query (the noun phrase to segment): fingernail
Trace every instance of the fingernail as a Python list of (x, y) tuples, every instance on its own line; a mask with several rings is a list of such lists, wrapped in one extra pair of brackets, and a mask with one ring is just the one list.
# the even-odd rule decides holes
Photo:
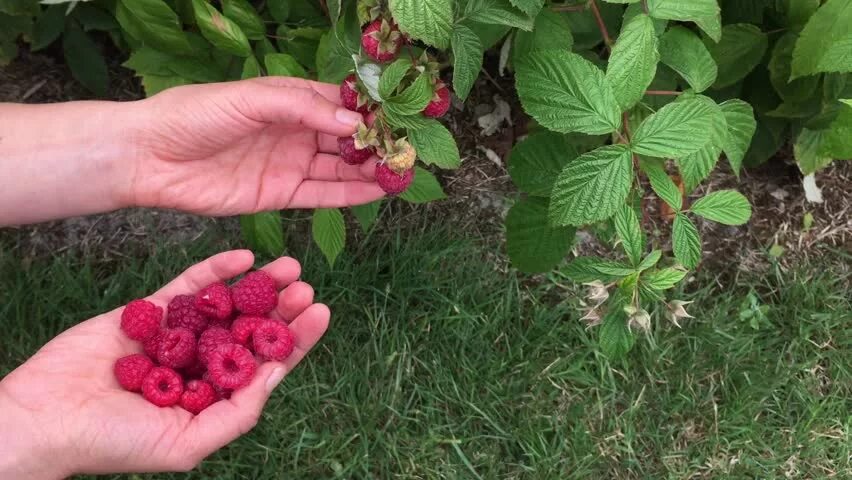
[(284, 369), (280, 367), (274, 369), (268, 378), (265, 386), (267, 391), (267, 392), (271, 393), (280, 383), (283, 379), (286, 373)]
[(341, 123), (354, 127), (364, 120), (361, 114), (344, 108), (339, 108), (336, 112), (336, 119)]

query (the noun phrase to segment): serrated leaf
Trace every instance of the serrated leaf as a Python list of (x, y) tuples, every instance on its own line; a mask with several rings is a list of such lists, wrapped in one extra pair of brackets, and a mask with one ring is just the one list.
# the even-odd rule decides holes
[(109, 81), (106, 63), (95, 42), (75, 24), (71, 23), (66, 30), (63, 39), (63, 49), (65, 60), (75, 79), (92, 92), (99, 96), (106, 96)]
[(333, 208), (331, 209), (315, 209), (312, 219), (312, 231), (313, 239), (326, 258), (330, 266), (333, 266), (337, 258), (344, 248), (346, 234), (343, 216), (339, 209)]
[(512, 6), (508, 0), (467, 0), (464, 12), (464, 18), (478, 22), (489, 24), (504, 25), (517, 28), (528, 31), (532, 30), (533, 26), (533, 18)]
[(662, 63), (670, 67), (685, 79), (695, 92), (700, 93), (714, 84), (718, 74), (718, 69), (715, 61), (707, 48), (700, 38), (691, 31), (683, 27), (676, 26), (671, 28), (661, 37), (659, 49)]
[(720, 10), (716, 0), (646, 0), (649, 15), (655, 18), (668, 20), (689, 21), (695, 22), (713, 38), (715, 25), (719, 21)]
[(271, 257), (278, 257), (283, 254), (285, 247), (281, 215), (279, 211), (269, 211), (248, 215), (244, 215), (240, 216), (241, 231), (244, 239), (250, 248)]
[(811, 17), (802, 32), (794, 50), (792, 72), (792, 79), (822, 72), (847, 72), (852, 71), (852, 0), (829, 0)]
[(735, 174), (739, 176), (743, 160), (750, 146), (757, 127), (757, 123), (751, 105), (739, 99), (731, 99), (719, 105), (726, 120), (727, 134), (723, 143), (723, 149)]
[(683, 157), (700, 150), (710, 141), (714, 117), (712, 107), (705, 102), (698, 99), (689, 99), (684, 101), (674, 102), (663, 107), (656, 113), (647, 118), (636, 131), (632, 140), (632, 148), (635, 153), (661, 158), (674, 158)]
[(382, 71), (381, 67), (374, 63), (368, 61), (358, 62), (358, 56), (353, 54), (353, 58), (356, 59), (356, 74), (361, 81), (370, 97), (375, 101), (380, 103), (384, 101), (383, 97), (379, 94), (378, 87)]
[(826, 131), (821, 144), (820, 153), (835, 159), (846, 160), (852, 159), (852, 108), (847, 107), (842, 108), (838, 115)]
[(518, 60), (516, 67), (516, 83), (519, 96), (526, 112), (548, 129), (562, 133), (579, 132), (593, 135), (610, 133), (621, 127), (621, 113), (611, 87), (600, 70), (592, 63), (578, 55), (565, 51), (535, 51), (524, 58)]
[(641, 225), (634, 209), (629, 205), (625, 203), (616, 212), (613, 218), (613, 224), (619, 239), (621, 240), (621, 245), (632, 265), (637, 266), (640, 262), (645, 246), (645, 237), (641, 229)]
[(550, 220), (553, 225), (573, 225), (578, 226), (609, 219), (626, 200), (631, 184), (632, 156), (630, 150), (625, 145), (608, 145), (582, 155), (569, 163), (562, 171), (554, 184), (551, 197)]
[(695, 21), (696, 25), (711, 39), (715, 42), (719, 42), (721, 40), (723, 33), (723, 29), (721, 19), (721, 14), (718, 14), (710, 16), (697, 18)]
[(515, 7), (531, 17), (535, 17), (539, 13), (543, 6), (545, 2), (544, 0), (510, 0), (510, 3)]
[(683, 198), (680, 190), (665, 170), (659, 161), (652, 159), (642, 159), (640, 163), (641, 169), (645, 172), (648, 177), (654, 192), (670, 206), (676, 212), (681, 210)]
[(512, 54), (514, 58), (521, 58), (531, 52), (539, 50), (560, 49), (571, 50), (573, 43), (573, 36), (570, 28), (564, 17), (557, 12), (545, 8), (536, 16), (533, 31), (517, 30), (514, 35), (514, 43), (512, 47)]
[(411, 68), (412, 64), (411, 60), (407, 58), (400, 58), (386, 67), (382, 73), (379, 81), (378, 88), (379, 93), (382, 98), (387, 98), (393, 95), (402, 80)]
[(218, 49), (242, 57), (246, 57), (251, 54), (251, 48), (248, 39), (238, 25), (221, 13), (214, 7), (204, 0), (192, 0), (193, 9), (196, 22), (203, 36)]
[(260, 64), (254, 56), (255, 55), (251, 55), (244, 61), (243, 68), (241, 74), (241, 79), (245, 79), (258, 77), (262, 75)]
[(643, 274), (640, 278), (643, 285), (649, 288), (660, 291), (672, 288), (682, 280), (686, 276), (687, 271), (676, 268), (667, 268)]
[(686, 191), (690, 192), (699, 184), (708, 177), (717, 164), (723, 149), (724, 144), (728, 134), (725, 116), (720, 107), (711, 99), (705, 96), (696, 96), (695, 99), (705, 102), (711, 110), (710, 139), (700, 150), (676, 160)]
[(342, 8), (342, 0), (327, 0), (326, 3), (328, 10), (329, 17), (333, 26), (335, 26), (341, 14)]
[(446, 197), (439, 183), (432, 173), (418, 166), (414, 166), (415, 174), (412, 182), (408, 189), (399, 195), (400, 198), (411, 203), (418, 204), (441, 200)]
[(742, 225), (748, 222), (752, 211), (751, 206), (745, 196), (738, 192), (733, 190), (722, 190), (708, 194), (695, 202), (690, 209), (692, 213), (699, 215), (709, 220), (726, 225)]
[(415, 149), (419, 158), (426, 164), (433, 165), (446, 169), (454, 169), (460, 166), (461, 161), (458, 147), (452, 134), (439, 122), (435, 120), (431, 120), (422, 128), (416, 129), (408, 131), (408, 138), (411, 144)]
[(794, 156), (801, 172), (805, 175), (812, 174), (831, 163), (832, 158), (822, 153), (822, 145), (824, 141), (825, 130), (811, 130), (804, 127), (796, 138), (794, 145)]
[(578, 283), (589, 283), (599, 279), (604, 282), (608, 282), (613, 280), (618, 277), (610, 275), (603, 274), (595, 268), (600, 265), (604, 260), (597, 257), (577, 257), (567, 265), (559, 270), (560, 272), (571, 280)]
[(572, 227), (550, 227), (547, 221), (549, 203), (547, 199), (531, 197), (515, 203), (508, 213), (506, 219), (506, 231), (507, 251), (513, 265), (524, 273), (542, 273), (550, 270), (561, 262), (569, 252), (574, 242), (576, 230)]
[(599, 333), (599, 344), (603, 353), (611, 360), (616, 360), (626, 355), (633, 347), (635, 339), (627, 324), (627, 319), (625, 314), (621, 308), (611, 308), (604, 318)]
[(545, 131), (531, 135), (514, 146), (508, 158), (508, 172), (514, 183), (520, 190), (534, 196), (549, 197), (552, 191), (553, 184), (559, 174), (568, 163), (579, 156), (579, 151), (570, 143), (565, 135), (553, 132)]
[(653, 267), (658, 263), (662, 256), (662, 250), (653, 250), (637, 265), (636, 270), (641, 272)]
[(676, 259), (684, 266), (689, 269), (694, 269), (700, 261), (701, 257), (701, 242), (698, 230), (692, 221), (682, 213), (678, 213), (675, 218), (672, 230), (672, 239), (673, 249)]
[(453, 19), (453, 2), (449, 0), (390, 0), (389, 7), (394, 19), (402, 30), (413, 38), (440, 49), (445, 49), (449, 45), (451, 36)]
[(466, 99), (482, 67), (483, 59), (483, 47), (479, 38), (473, 31), (463, 25), (456, 25), (451, 36), (451, 44), (454, 58), (453, 69), (453, 85), (456, 95), (462, 100)]
[(384, 117), (388, 124), (395, 129), (405, 129), (408, 131), (429, 128), (433, 119), (427, 118), (418, 112), (418, 113), (411, 115), (404, 115), (396, 113), (392, 104), (389, 103), (384, 105), (383, 111)]
[(116, 18), (123, 29), (138, 40), (159, 50), (177, 54), (191, 54), (193, 50), (182, 28), (177, 14), (162, 0), (120, 0), (116, 5)]
[(768, 47), (768, 37), (757, 27), (750, 24), (735, 24), (724, 26), (721, 40), (717, 43), (709, 41), (705, 42), (711, 55), (718, 66), (718, 77), (712, 88), (719, 89), (733, 85), (746, 77), (761, 61)]
[(387, 98), (386, 103), (393, 105), (394, 112), (401, 115), (413, 115), (422, 111), (428, 104), (431, 100), (434, 93), (431, 80), (428, 74), (423, 73), (410, 85), (400, 94)]
[(307, 78), (307, 73), (304, 68), (297, 62), (295, 58), (288, 54), (282, 53), (273, 53), (265, 55), (264, 62), (268, 75), (273, 76), (285, 76), (303, 78)]
[(228, 18), (238, 25), (247, 38), (257, 40), (265, 38), (266, 30), (263, 21), (253, 6), (246, 0), (221, 0), (223, 14)]
[(627, 110), (634, 106), (644, 95), (647, 88), (655, 77), (659, 55), (657, 48), (657, 38), (651, 18), (643, 13), (635, 17), (625, 24), (612, 50), (606, 73), (606, 79), (612, 87), (616, 99), (622, 110)]
[(770, 80), (777, 93), (787, 102), (793, 103), (807, 101), (818, 87), (820, 76), (814, 75), (798, 78), (791, 81), (793, 51), (798, 38), (797, 34), (789, 33), (780, 38), (774, 46), (768, 66), (770, 74)]
[(147, 97), (150, 97), (164, 90), (174, 87), (191, 84), (191, 81), (175, 75), (155, 75), (143, 74), (141, 77), (141, 81)]
[(352, 207), (352, 211), (360, 225), (364, 233), (368, 233), (373, 224), (378, 216), (383, 200), (379, 198), (379, 200), (365, 204)]

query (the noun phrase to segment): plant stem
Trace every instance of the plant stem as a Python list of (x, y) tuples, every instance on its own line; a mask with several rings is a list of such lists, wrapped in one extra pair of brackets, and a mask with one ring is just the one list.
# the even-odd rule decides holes
[(612, 51), (611, 50), (612, 46), (612, 41), (598, 7), (595, 0), (590, 0), (589, 5), (595, 17), (596, 21), (608, 50)]
[(586, 5), (558, 5), (550, 7), (553, 12), (580, 12), (586, 9)]
[(649, 9), (647, 4), (647, 0), (642, 0), (642, 7), (645, 14), (649, 14)]
[(678, 96), (682, 94), (684, 92), (676, 91), (654, 90), (648, 90), (644, 93), (647, 95), (670, 96)]

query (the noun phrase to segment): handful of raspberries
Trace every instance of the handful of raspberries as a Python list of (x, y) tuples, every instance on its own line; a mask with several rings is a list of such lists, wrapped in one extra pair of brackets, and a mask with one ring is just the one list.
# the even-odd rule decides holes
[(133, 354), (116, 360), (114, 374), (120, 385), (128, 391), (141, 393), (146, 400), (160, 407), (178, 405), (195, 415), (220, 399), (229, 398), (232, 392), (250, 384), (260, 361), (283, 361), (293, 352), (296, 337), (284, 321), (267, 317), (277, 306), (278, 294), (274, 279), (264, 271), (252, 271), (230, 288), (222, 282), (211, 284), (194, 295), (178, 295), (169, 302), (165, 316), (162, 308), (144, 300), (133, 300), (125, 307), (121, 317), (121, 329), (129, 338), (141, 342), (144, 353)]

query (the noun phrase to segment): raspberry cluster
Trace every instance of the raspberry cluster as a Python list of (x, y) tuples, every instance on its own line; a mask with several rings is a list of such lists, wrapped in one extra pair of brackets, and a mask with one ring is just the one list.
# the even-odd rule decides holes
[(293, 352), (296, 337), (286, 323), (269, 317), (277, 304), (278, 295), (274, 279), (263, 271), (255, 271), (247, 274), (231, 288), (221, 282), (209, 285), (194, 295), (179, 295), (170, 300), (164, 316), (163, 309), (146, 300), (134, 300), (125, 307), (121, 317), (121, 329), (130, 338), (141, 342), (144, 353), (132, 354), (119, 359), (114, 363), (114, 374), (120, 386), (126, 390), (139, 393), (152, 404), (162, 407), (178, 405), (193, 414), (197, 414), (220, 399), (229, 398), (232, 392), (249, 384), (261, 361), (283, 361)]
[[(341, 159), (352, 166), (362, 164), (374, 155), (380, 156), (380, 161), (376, 164), (375, 175), (378, 184), (388, 195), (396, 195), (405, 191), (414, 179), (414, 164), (418, 153), (405, 137), (396, 138), (381, 111), (381, 106), (372, 99), (363, 83), (354, 72), (344, 79), (340, 87), (340, 96), (343, 107), (366, 115), (376, 111), (374, 124), (370, 127), (362, 124), (354, 136), (339, 138), (338, 143)], [(383, 10), (381, 2), (365, 1), (363, 11), (359, 10), (363, 26), (360, 46), (366, 57), (378, 64), (384, 64), (396, 60), (408, 40), (389, 13)], [(439, 78), (438, 66), (425, 51), (419, 60), (412, 58), (412, 66), (397, 88), (401, 90), (421, 74), (430, 75), (433, 97), (420, 113), (423, 117), (438, 118), (446, 114), (450, 105), (451, 91)]]

